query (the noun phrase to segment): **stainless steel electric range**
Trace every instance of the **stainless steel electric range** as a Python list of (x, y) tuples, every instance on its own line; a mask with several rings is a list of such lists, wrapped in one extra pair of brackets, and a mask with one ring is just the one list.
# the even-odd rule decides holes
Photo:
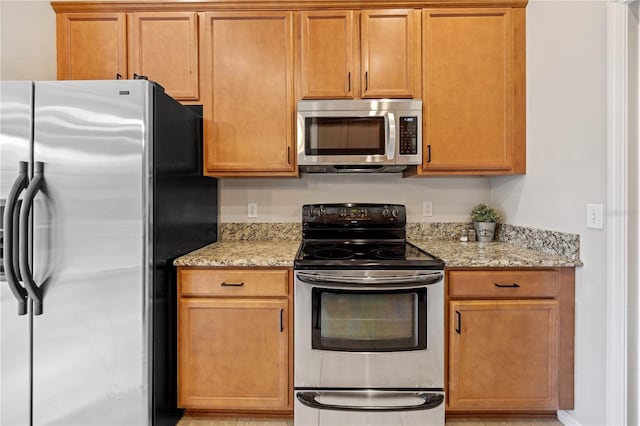
[(295, 395), (294, 426), (419, 426), (444, 424), (444, 356), (443, 317), (444, 291), (443, 276), (444, 262), (406, 241), (406, 210), (403, 205), (383, 204), (325, 204), (302, 206), (303, 240), (294, 263), (295, 340), (294, 379)]

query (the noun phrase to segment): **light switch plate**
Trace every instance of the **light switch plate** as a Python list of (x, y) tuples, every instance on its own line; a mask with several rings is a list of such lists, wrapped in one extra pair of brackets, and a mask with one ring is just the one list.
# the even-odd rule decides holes
[(603, 229), (603, 220), (604, 222), (603, 213), (603, 204), (587, 204), (587, 227), (597, 229)]

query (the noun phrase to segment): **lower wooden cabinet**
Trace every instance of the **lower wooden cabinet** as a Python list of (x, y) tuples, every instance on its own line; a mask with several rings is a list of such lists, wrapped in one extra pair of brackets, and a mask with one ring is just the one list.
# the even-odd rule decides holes
[(574, 276), (573, 268), (549, 269), (491, 269), (447, 270), (448, 300), (447, 307), (448, 363), (447, 412), (546, 412), (573, 408), (573, 348)]
[(290, 359), (291, 338), (290, 273), (285, 269), (248, 269), (180, 268), (178, 288), (178, 406), (189, 410), (212, 411), (289, 413), (291, 409), (292, 381), (292, 367)]

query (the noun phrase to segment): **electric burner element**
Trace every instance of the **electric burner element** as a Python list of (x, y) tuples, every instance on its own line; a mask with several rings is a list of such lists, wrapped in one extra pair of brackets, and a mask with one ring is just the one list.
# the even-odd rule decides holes
[(353, 257), (354, 255), (352, 251), (346, 249), (336, 248), (325, 248), (321, 249), (314, 250), (313, 257), (320, 259), (348, 259)]
[(393, 247), (379, 248), (374, 250), (373, 253), (376, 257), (383, 259), (405, 259), (405, 252), (404, 245), (401, 247)]

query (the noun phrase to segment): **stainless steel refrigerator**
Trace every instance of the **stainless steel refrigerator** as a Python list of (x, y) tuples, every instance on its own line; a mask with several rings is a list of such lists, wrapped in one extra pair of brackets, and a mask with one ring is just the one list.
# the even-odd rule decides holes
[(176, 407), (176, 281), (172, 259), (217, 239), (217, 181), (202, 175), (202, 129), (199, 114), (168, 97), (160, 86), (145, 80), (104, 81), (0, 82), (0, 195), (3, 218), (2, 237), (3, 275), (0, 281), (0, 425), (5, 426), (44, 425), (119, 425), (123, 426), (175, 424), (180, 413)]

